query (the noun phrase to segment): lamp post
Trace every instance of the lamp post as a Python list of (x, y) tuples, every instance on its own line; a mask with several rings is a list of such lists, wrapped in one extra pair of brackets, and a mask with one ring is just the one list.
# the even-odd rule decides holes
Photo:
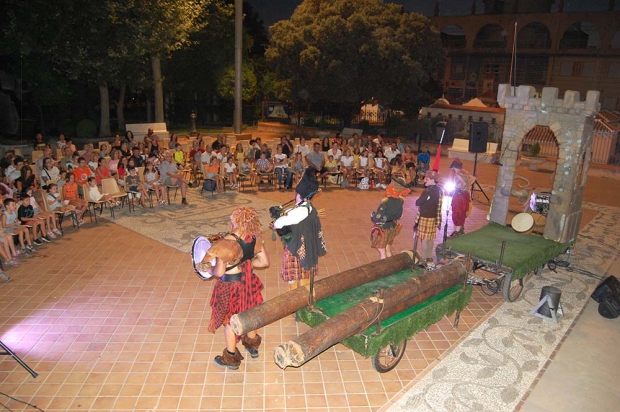
[(241, 134), (242, 116), (242, 42), (243, 0), (235, 0), (235, 79), (234, 102), (234, 134)]

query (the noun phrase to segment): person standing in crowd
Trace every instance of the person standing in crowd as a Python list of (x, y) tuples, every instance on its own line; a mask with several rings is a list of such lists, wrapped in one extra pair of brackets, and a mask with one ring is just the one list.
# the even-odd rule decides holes
[(314, 167), (309, 166), (304, 173), (303, 177), (296, 187), (296, 206), (286, 214), (277, 218), (273, 224), (273, 228), (277, 230), (284, 245), (283, 261), (280, 275), (283, 280), (289, 283), (291, 289), (309, 284), (311, 279), (318, 277), (318, 258), (326, 254), (325, 241), (319, 216), (315, 207), (311, 204), (310, 200), (319, 190), (319, 183), (316, 177), (317, 171)]
[(391, 182), (386, 189), (386, 197), (381, 202), (376, 212), (371, 213), (371, 219), (375, 225), (371, 232), (371, 247), (378, 249), (381, 260), (392, 256), (392, 245), (396, 237), (400, 232), (402, 225), (398, 222), (403, 213), (404, 197), (410, 193), (410, 189), (403, 178), (393, 178)]
[(451, 205), (452, 213), (452, 218), (454, 226), (454, 230), (450, 236), (451, 237), (457, 237), (465, 233), (464, 228), (465, 221), (467, 216), (471, 200), (470, 195), (470, 191), (472, 186), (475, 181), (475, 177), (471, 175), (465, 170), (463, 169), (463, 165), (459, 158), (457, 158), (451, 163), (450, 168), (453, 173), (455, 187)]
[[(213, 289), (210, 305), (212, 309), (211, 318), (208, 327), (209, 332), (214, 333), (223, 325), (226, 347), (221, 355), (216, 356), (214, 360), (217, 365), (234, 370), (238, 369), (243, 357), (236, 346), (238, 338), (231, 329), (230, 322), (231, 316), (259, 305), (263, 302), (262, 291), (264, 287), (262, 282), (253, 272), (253, 268), (265, 268), (269, 266), (269, 258), (264, 248), (264, 242), (261, 237), (262, 228), (259, 215), (255, 209), (250, 207), (236, 207), (231, 214), (231, 232), (225, 235), (223, 239), (214, 243), (203, 260), (199, 265), (206, 265), (217, 281)], [(255, 330), (240, 337), (241, 342), (252, 358), (258, 358), (259, 354), (258, 349), (262, 340)], [(209, 269), (210, 263), (215, 256), (215, 265)]]
[(439, 185), (439, 176), (438, 172), (432, 171), (426, 174), (424, 182), (426, 188), (415, 202), (418, 207), (418, 216), (414, 228), (414, 233), (416, 230), (421, 243), (421, 264), (429, 263), (433, 261), (432, 257), (433, 247), (437, 229), (440, 229), (442, 221), (442, 209), (443, 191)]

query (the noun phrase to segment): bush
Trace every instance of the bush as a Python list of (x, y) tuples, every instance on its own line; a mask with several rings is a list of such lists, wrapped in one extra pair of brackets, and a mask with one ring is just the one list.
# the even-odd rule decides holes
[(83, 119), (77, 123), (76, 128), (76, 134), (78, 138), (83, 138), (87, 139), (95, 137), (97, 132), (97, 126), (95, 122), (89, 119)]
[(529, 156), (534, 157), (538, 156), (541, 150), (539, 143), (533, 143), (535, 144), (531, 145), (528, 151)]
[(67, 138), (70, 138), (75, 135), (75, 125), (73, 121), (74, 120), (67, 119), (60, 121), (59, 127), (59, 131), (67, 136)]

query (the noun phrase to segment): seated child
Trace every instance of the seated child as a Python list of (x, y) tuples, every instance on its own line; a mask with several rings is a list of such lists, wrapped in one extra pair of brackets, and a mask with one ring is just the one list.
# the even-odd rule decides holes
[(338, 176), (336, 175), (339, 171), (338, 168), (338, 164), (333, 155), (329, 155), (327, 160), (325, 163), (325, 167), (330, 175), (328, 176), (328, 180), (332, 183), (334, 184), (338, 184)]
[(20, 223), (17, 216), (17, 205), (14, 199), (8, 198), (3, 201), (5, 211), (2, 213), (2, 226), (5, 234), (17, 235), (23, 252), (26, 254), (31, 254), (36, 251), (32, 245), (32, 240), (28, 228)]
[(226, 173), (231, 184), (230, 183), (230, 188), (234, 190), (238, 188), (239, 186), (237, 182), (237, 176), (236, 171), (237, 167), (235, 163), (234, 164), (234, 160), (233, 156), (228, 156), (227, 162), (224, 165), (224, 169)]
[(144, 171), (144, 178), (146, 189), (155, 191), (157, 198), (159, 204), (167, 204), (166, 200), (166, 188), (161, 182), (159, 173), (151, 161), (147, 161)]
[(295, 182), (299, 182), (302, 176), (304, 171), (303, 156), (301, 152), (297, 152), (292, 162), (291, 166), (291, 170), (295, 177)]
[(138, 200), (138, 202), (142, 207), (147, 208), (144, 202), (144, 198), (149, 196), (146, 187), (142, 183), (137, 173), (137, 169), (133, 166), (129, 166), (128, 169), (129, 174), (126, 178), (126, 187), (131, 193), (128, 195), (135, 196)]
[(63, 190), (63, 199), (69, 203), (67, 204), (74, 206), (76, 209), (77, 225), (85, 223), (82, 218), (84, 214), (88, 208), (88, 202), (78, 196), (78, 186), (75, 181), (75, 177), (73, 173), (68, 173), (66, 183), (62, 186)]
[(71, 212), (76, 210), (75, 206), (69, 205), (69, 200), (61, 201), (58, 185), (53, 183), (47, 186), (47, 200), (49, 209), (53, 211)]
[(219, 173), (220, 166), (217, 156), (212, 156), (209, 164), (205, 166), (205, 179), (215, 180), (217, 189), (218, 192), (222, 192), (224, 183), (223, 178)]
[(251, 161), (249, 157), (245, 157), (241, 165), (240, 169), (240, 173), (242, 176), (249, 177), (249, 181), (251, 186), (255, 183), (256, 174), (253, 170), (253, 166)]
[(118, 206), (120, 203), (120, 201), (114, 199), (111, 195), (107, 194), (101, 194), (98, 187), (96, 183), (96, 178), (92, 176), (89, 177), (87, 182), (88, 186), (87, 188), (89, 195), (90, 199), (94, 201), (102, 201), (107, 202), (108, 206), (111, 207)]
[[(41, 245), (45, 242), (51, 242), (50, 238), (46, 236), (47, 231), (46, 228), (46, 220), (34, 216), (34, 209), (30, 202), (30, 195), (23, 193), (20, 195), (21, 203), (17, 211), (18, 220), (24, 225), (31, 228), (33, 240), (36, 245)], [(41, 236), (37, 239), (37, 234), (40, 230)]]
[(45, 220), (47, 228), (47, 237), (52, 238), (56, 238), (56, 234), (57, 236), (63, 235), (57, 227), (55, 215), (53, 212), (49, 212), (42, 210), (33, 194), (32, 189), (29, 189), (27, 193), (30, 197), (30, 204), (33, 208), (35, 217), (43, 218)]
[[(0, 256), (3, 260), (3, 265), (13, 267), (18, 267), (20, 263), (13, 239), (12, 235), (5, 233), (0, 233), (0, 243), (3, 245), (0, 248)], [(0, 278), (4, 272), (0, 269)]]

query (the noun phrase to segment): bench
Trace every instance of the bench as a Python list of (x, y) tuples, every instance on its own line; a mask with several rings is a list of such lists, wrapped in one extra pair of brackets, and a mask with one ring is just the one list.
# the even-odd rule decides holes
[[(453, 143), (451, 148), (448, 148), (448, 157), (451, 158), (460, 158), (460, 159), (473, 161), (475, 157), (475, 153), (469, 153), (469, 140), (463, 139), (454, 139)], [(487, 152), (480, 154), (487, 157), (490, 159), (490, 155), (496, 154), (497, 148), (497, 143), (487, 142)], [(478, 160), (483, 162), (486, 160), (478, 158)]]
[(133, 133), (135, 142), (140, 142), (144, 140), (144, 136), (148, 133), (148, 129), (152, 128), (155, 134), (159, 136), (160, 140), (162, 140), (169, 137), (169, 132), (168, 134), (166, 123), (139, 123), (135, 124), (126, 124), (124, 129)]
[(363, 132), (363, 129), (345, 128), (343, 128), (341, 132), (341, 136), (349, 138), (353, 136), (354, 133), (357, 133), (358, 136), (361, 136)]

